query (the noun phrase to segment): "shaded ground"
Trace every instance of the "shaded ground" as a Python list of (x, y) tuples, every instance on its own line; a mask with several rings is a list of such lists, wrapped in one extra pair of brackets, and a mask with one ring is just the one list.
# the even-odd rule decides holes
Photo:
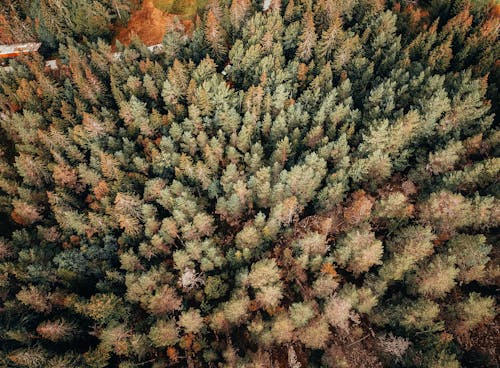
[(464, 361), (470, 367), (475, 367), (496, 368), (500, 367), (500, 356), (499, 352), (500, 342), (500, 318), (498, 315), (494, 322), (487, 325), (481, 325), (470, 332), (469, 340), (460, 342), (465, 351)]
[(173, 24), (176, 16), (180, 19), (188, 32), (192, 27), (194, 18), (201, 3), (196, 0), (144, 0), (142, 7), (138, 10), (132, 13), (130, 20), (126, 26), (118, 28), (116, 32), (115, 40), (119, 40), (122, 44), (129, 45), (134, 35), (136, 35), (147, 45), (152, 45), (161, 43), (164, 35), (168, 26)]

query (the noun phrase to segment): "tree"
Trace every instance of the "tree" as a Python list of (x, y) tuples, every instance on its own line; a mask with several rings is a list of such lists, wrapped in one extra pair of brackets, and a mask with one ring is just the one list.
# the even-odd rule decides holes
[(383, 247), (381, 242), (375, 238), (375, 234), (371, 230), (370, 226), (365, 223), (347, 233), (345, 237), (340, 240), (338, 245), (335, 250), (335, 259), (338, 264), (357, 275), (367, 271), (374, 265), (381, 264), (381, 258), (383, 251)]
[(214, 11), (211, 9), (207, 12), (207, 17), (205, 27), (205, 37), (209, 44), (215, 58), (219, 60), (223, 58), (227, 52), (225, 41), (225, 31), (221, 25), (219, 20)]
[(303, 25), (303, 32), (300, 37), (300, 42), (297, 51), (297, 55), (303, 62), (307, 62), (311, 58), (316, 42), (317, 37), (315, 31), (315, 27), (313, 19), (313, 15), (311, 11), (304, 12)]
[(470, 235), (460, 234), (450, 239), (448, 246), (448, 251), (456, 260), (456, 264), (460, 270), (459, 273), (458, 278), (461, 282), (468, 283), (475, 280), (480, 281), (485, 275), (485, 267), (490, 259), (489, 255), (492, 247), (486, 243), (486, 238), (482, 235)]
[(452, 307), (453, 312), (458, 316), (458, 324), (455, 330), (458, 333), (465, 333), (476, 327), (480, 324), (489, 322), (495, 317), (495, 301), (490, 297), (483, 297), (478, 293), (475, 292), (470, 294), (468, 298), (458, 303)]
[(455, 286), (455, 280), (459, 271), (454, 265), (455, 259), (449, 256), (445, 256), (438, 254), (433, 257), (425, 269), (422, 267), (417, 268), (414, 275), (410, 278), (415, 284), (415, 288), (419, 294), (433, 298), (443, 297), (447, 293)]

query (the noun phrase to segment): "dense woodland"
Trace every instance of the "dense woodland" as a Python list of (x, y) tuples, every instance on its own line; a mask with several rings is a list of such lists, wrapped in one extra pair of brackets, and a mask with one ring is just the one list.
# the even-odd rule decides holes
[[(9, 61), (12, 69), (0, 71), (0, 366), (9, 368), (118, 367), (266, 367), (293, 368), (426, 367), (430, 368), (499, 367), (499, 332), (496, 295), (500, 273), (498, 252), (500, 143), (498, 113), (500, 5), (480, 0), (395, 1), (371, 0), (209, 0), (190, 33), (177, 21), (166, 32), (163, 52), (153, 55), (138, 38), (128, 47), (117, 45), (123, 57), (115, 59), (111, 45), (113, 25), (126, 21), (136, 3), (120, 0), (11, 0), (2, 3), (0, 22), (3, 43), (20, 36), (43, 42), (42, 54)], [(58, 71), (45, 68), (43, 60), (56, 50), (61, 59)]]

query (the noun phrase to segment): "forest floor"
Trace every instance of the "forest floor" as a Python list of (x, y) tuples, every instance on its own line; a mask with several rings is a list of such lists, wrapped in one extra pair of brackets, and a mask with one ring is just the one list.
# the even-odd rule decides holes
[(117, 29), (113, 43), (117, 40), (126, 45), (130, 44), (134, 36), (137, 36), (148, 46), (161, 43), (168, 27), (174, 25), (176, 15), (189, 33), (193, 26), (193, 21), (200, 7), (204, 4), (205, 0), (144, 0), (141, 8), (133, 12), (127, 25)]

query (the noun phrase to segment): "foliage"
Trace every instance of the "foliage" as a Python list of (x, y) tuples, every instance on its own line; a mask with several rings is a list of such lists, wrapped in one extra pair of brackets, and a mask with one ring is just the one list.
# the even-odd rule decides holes
[[(442, 0), (418, 7), (411, 1), (337, 0), (209, 1), (189, 35), (175, 21), (164, 38), (164, 51), (154, 54), (137, 39), (117, 57), (108, 44), (110, 25), (129, 2), (114, 0), (20, 0), (14, 3), (12, 30), (19, 29), (21, 20), (33, 19), (34, 34), (48, 47), (59, 47), (60, 69), (48, 70), (40, 54), (10, 61), (11, 70), (0, 70), (0, 213), (0, 327), (0, 365), (11, 367), (284, 367), (452, 367), (467, 366), (467, 354), (484, 354), (479, 340), (471, 342), (472, 331), (490, 331), (498, 311), (493, 295), (498, 278), (499, 172), (499, 133), (494, 102), (498, 101), (498, 6), (484, 2)], [(494, 365), (494, 355), (480, 358)]]

